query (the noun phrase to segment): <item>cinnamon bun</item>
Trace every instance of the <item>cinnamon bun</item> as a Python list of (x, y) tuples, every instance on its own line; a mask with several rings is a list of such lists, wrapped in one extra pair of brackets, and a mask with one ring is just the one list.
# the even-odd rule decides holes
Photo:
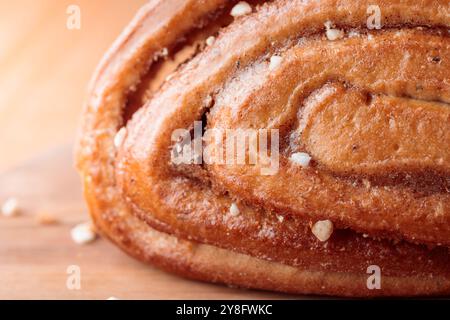
[[(346, 296), (396, 296), (445, 295), (450, 293), (450, 71), (449, 3), (445, 0), (383, 0), (377, 8), (381, 25), (371, 28), (368, 21), (372, 1), (330, 0), (313, 1), (283, 0), (241, 2), (220, 0), (153, 0), (144, 6), (106, 55), (94, 76), (84, 113), (77, 150), (77, 163), (83, 179), (85, 195), (94, 221), (101, 233), (134, 257), (189, 278), (243, 287), (292, 293)], [(217, 133), (239, 132), (234, 138), (245, 136), (243, 163), (237, 163), (238, 154), (228, 155), (226, 136)], [(250, 163), (252, 138), (271, 146)], [(186, 161), (175, 162), (173, 156), (191, 150)], [(372, 269), (378, 272), (375, 286), (371, 286)], [(183, 143), (174, 138), (175, 132), (184, 132)], [(191, 136), (200, 131), (200, 139)], [(205, 158), (205, 150), (213, 151)]]

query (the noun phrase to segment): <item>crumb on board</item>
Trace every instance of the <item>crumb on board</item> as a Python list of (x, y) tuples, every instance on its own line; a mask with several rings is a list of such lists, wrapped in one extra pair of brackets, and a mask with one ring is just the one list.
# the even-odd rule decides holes
[(59, 221), (56, 216), (46, 211), (40, 211), (42, 212), (38, 212), (36, 216), (36, 221), (41, 225), (53, 225), (58, 224)]
[(79, 224), (73, 228), (72, 227), (71, 234), (72, 240), (77, 244), (84, 245), (92, 242), (96, 239), (97, 235), (93, 226), (90, 222), (86, 222), (88, 223), (83, 223)]
[(20, 207), (19, 202), (17, 198), (11, 197), (4, 202), (1, 208), (1, 212), (3, 216), (8, 217), (14, 217), (20, 214)]

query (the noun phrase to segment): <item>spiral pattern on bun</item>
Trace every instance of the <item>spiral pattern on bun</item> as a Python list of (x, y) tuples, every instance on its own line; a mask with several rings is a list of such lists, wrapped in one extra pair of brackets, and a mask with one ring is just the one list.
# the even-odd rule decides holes
[[(78, 167), (82, 174), (87, 202), (94, 220), (100, 231), (131, 255), (165, 269), (190, 278), (251, 288), (297, 293), (349, 296), (392, 296), (441, 295), (450, 293), (450, 67), (449, 1), (411, 0), (392, 0), (379, 2), (382, 26), (368, 28), (368, 10), (372, 1), (328, 0), (316, 1), (284, 0), (240, 2), (236, 1), (154, 0), (143, 7), (106, 56), (94, 77), (83, 119), (77, 151)], [(252, 163), (236, 163), (222, 147), (228, 143), (224, 135), (207, 136), (206, 132), (232, 132), (244, 135), (245, 161), (255, 156)], [(252, 154), (251, 142), (255, 131), (265, 133), (263, 141), (276, 146), (265, 153), (277, 161), (275, 167), (259, 154)], [(190, 135), (199, 130), (202, 137), (183, 144), (173, 137), (178, 129)], [(370, 288), (368, 271), (375, 265), (381, 273), (381, 287)], [(188, 149), (193, 152), (185, 164), (173, 161), (175, 155)], [(210, 158), (202, 158), (204, 149), (211, 151)]]

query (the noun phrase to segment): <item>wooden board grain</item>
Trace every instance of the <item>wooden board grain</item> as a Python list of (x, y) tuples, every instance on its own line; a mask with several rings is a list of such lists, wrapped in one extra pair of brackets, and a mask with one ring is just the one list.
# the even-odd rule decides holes
[[(0, 202), (9, 197), (17, 197), (23, 210), (20, 216), (13, 218), (0, 217), (0, 299), (106, 299), (113, 296), (122, 299), (272, 299), (293, 297), (263, 292), (243, 290), (182, 279), (166, 273), (132, 259), (104, 239), (99, 239), (89, 245), (79, 246), (71, 240), (70, 231), (74, 225), (89, 220), (82, 198), (79, 179), (72, 165), (72, 151), (70, 145), (52, 151), (0, 176)], [(68, 277), (67, 268), (72, 265), (80, 266), (81, 275), (81, 290), (71, 290), (66, 287)], [(59, 224), (46, 226), (39, 224), (36, 220), (36, 214), (46, 212), (55, 216), (59, 220)]]

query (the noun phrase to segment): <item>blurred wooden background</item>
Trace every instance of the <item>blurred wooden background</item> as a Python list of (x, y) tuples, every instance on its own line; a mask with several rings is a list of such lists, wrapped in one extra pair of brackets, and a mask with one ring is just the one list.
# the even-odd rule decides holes
[[(0, 0), (0, 172), (12, 167), (42, 151), (64, 143), (73, 142), (81, 108), (86, 95), (87, 84), (100, 58), (138, 9), (147, 0)], [(69, 16), (66, 12), (69, 5), (78, 5), (81, 11), (81, 30), (67, 30), (66, 23)]]

